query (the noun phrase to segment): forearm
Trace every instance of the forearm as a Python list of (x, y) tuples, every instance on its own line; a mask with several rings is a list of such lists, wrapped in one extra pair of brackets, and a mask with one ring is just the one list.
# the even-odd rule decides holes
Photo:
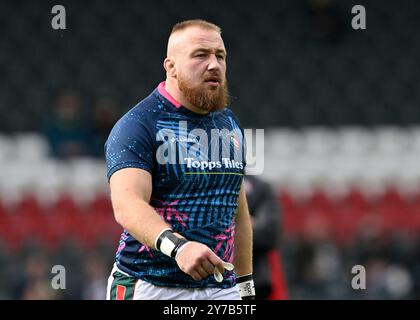
[(163, 229), (170, 227), (148, 203), (144, 199), (134, 197), (129, 199), (124, 199), (124, 201), (113, 201), (115, 220), (136, 239), (143, 244), (149, 247), (154, 248), (155, 241), (157, 237)]
[(250, 274), (252, 273), (252, 250), (253, 232), (251, 220), (248, 208), (246, 201), (246, 197), (244, 192), (244, 188), (242, 188), (239, 196), (238, 203), (239, 203), (237, 212), (236, 217), (235, 238), (234, 239), (235, 243), (235, 247), (234, 262), (236, 273), (239, 276)]
[(235, 238), (235, 250), (234, 263), (236, 272), (238, 276), (246, 275), (252, 273), (252, 227), (250, 219), (243, 219), (243, 221), (236, 225)]

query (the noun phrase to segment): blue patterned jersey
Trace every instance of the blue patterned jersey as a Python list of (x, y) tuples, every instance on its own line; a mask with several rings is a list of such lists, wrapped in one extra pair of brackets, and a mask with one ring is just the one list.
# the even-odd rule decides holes
[[(244, 173), (245, 162), (244, 132), (230, 108), (204, 115), (197, 114), (182, 106), (169, 95), (162, 82), (152, 93), (129, 111), (115, 124), (105, 145), (108, 180), (114, 172), (123, 168), (138, 168), (148, 171), (152, 176), (153, 187), (150, 204), (163, 219), (172, 226), (173, 230), (179, 233), (189, 240), (198, 241), (206, 245), (225, 261), (232, 261), (234, 252), (235, 214), (238, 205), (237, 200)], [(125, 230), (122, 234), (116, 254), (116, 264), (123, 271), (135, 277), (159, 286), (194, 287), (215, 287), (228, 288), (235, 284), (235, 273), (226, 271), (223, 282), (217, 283), (212, 275), (200, 281), (196, 281), (180, 270), (175, 261), (158, 251), (144, 245), (138, 241)]]

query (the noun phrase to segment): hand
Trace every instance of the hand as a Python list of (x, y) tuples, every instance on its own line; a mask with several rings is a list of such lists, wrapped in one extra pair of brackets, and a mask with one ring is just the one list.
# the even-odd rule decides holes
[(223, 274), (225, 267), (224, 263), (210, 248), (205, 245), (198, 242), (193, 241), (189, 241), (175, 259), (177, 263), (181, 270), (191, 276), (194, 280), (198, 281), (203, 279), (216, 272), (215, 268), (219, 273)]

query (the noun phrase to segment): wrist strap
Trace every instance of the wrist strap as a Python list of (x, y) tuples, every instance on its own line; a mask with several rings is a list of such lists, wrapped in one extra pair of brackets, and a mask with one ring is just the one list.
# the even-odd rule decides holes
[(254, 299), (255, 297), (255, 289), (254, 282), (251, 274), (248, 275), (242, 276), (237, 278), (237, 287), (238, 285), (240, 295), (242, 299)]
[(180, 252), (184, 249), (186, 245), (189, 241), (188, 241), (184, 239), (182, 240), (185, 240), (180, 245), (175, 248), (174, 253), (174, 258), (176, 259)]
[(185, 238), (181, 238), (177, 237), (171, 229), (164, 229), (157, 238), (155, 244), (156, 242), (156, 248), (163, 253), (168, 256), (172, 258), (175, 258), (177, 254), (180, 250), (183, 245), (188, 242)]
[(155, 240), (155, 249), (156, 247), (159, 251), (160, 250), (160, 246), (162, 241), (162, 234), (166, 231), (172, 231), (172, 229), (170, 228), (166, 228), (162, 230), (158, 235)]

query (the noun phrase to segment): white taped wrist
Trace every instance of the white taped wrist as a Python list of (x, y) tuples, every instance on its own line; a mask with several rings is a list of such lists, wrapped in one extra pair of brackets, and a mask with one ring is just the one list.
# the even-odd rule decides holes
[(155, 239), (154, 244), (155, 248), (159, 250), (158, 245), (159, 238), (160, 238), (165, 231), (172, 231), (172, 229), (168, 227), (169, 228), (164, 228), (157, 236)]
[(237, 282), (237, 284), (241, 298), (254, 298), (256, 293), (255, 292), (255, 287), (254, 282), (252, 278), (252, 274), (246, 276), (238, 277)]
[(175, 243), (173, 242), (168, 238), (163, 238), (160, 247), (160, 251), (166, 255), (170, 257), (172, 252), (175, 248)]
[(160, 251), (169, 257), (174, 258), (176, 257), (179, 250), (180, 249), (188, 242), (185, 238), (181, 238), (177, 237), (171, 229), (167, 229), (162, 231), (156, 241), (156, 249)]

